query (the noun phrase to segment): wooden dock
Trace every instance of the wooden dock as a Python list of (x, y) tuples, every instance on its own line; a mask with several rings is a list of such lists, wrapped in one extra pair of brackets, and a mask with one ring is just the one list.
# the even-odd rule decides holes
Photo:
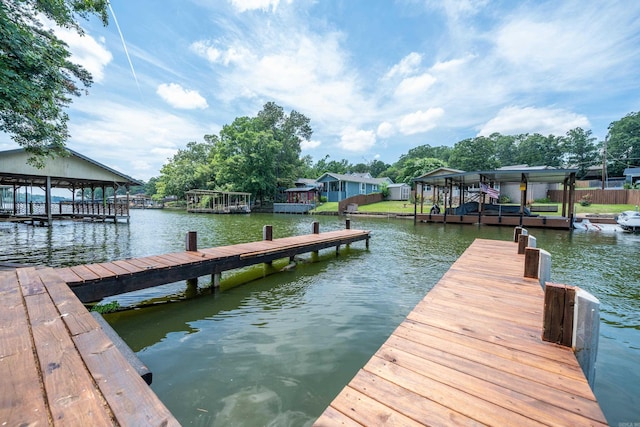
[(269, 234), (263, 241), (201, 250), (193, 247), (184, 252), (59, 269), (24, 267), (0, 271), (0, 379), (0, 426), (34, 425), (149, 426), (174, 426), (180, 424), (148, 386), (100, 324), (87, 310), (81, 301), (90, 301), (100, 295), (106, 296), (208, 274), (218, 274), (222, 271), (333, 247), (338, 251), (341, 245), (369, 239), (369, 232), (351, 229), (320, 233), (315, 222), (313, 234), (272, 240)]
[(346, 245), (363, 240), (369, 241), (370, 231), (346, 229), (341, 230), (246, 243), (220, 247), (174, 253), (56, 269), (56, 271), (70, 287), (82, 302), (97, 301), (107, 296), (128, 292), (197, 277), (220, 274), (224, 271), (264, 263), (309, 252), (316, 252), (323, 249), (334, 247), (338, 250), (341, 245)]
[(0, 390), (0, 425), (13, 426), (31, 425), (106, 426), (177, 426), (178, 422), (114, 345), (103, 330), (54, 269), (26, 267), (10, 271), (0, 271), (0, 376), (2, 383)]
[(342, 391), (314, 424), (318, 426), (350, 425), (401, 425), (406, 426), (433, 425), (602, 426), (608, 424), (571, 349), (542, 341), (544, 293), (537, 279), (523, 278), (523, 255), (518, 255), (517, 243), (477, 239), (465, 252)]

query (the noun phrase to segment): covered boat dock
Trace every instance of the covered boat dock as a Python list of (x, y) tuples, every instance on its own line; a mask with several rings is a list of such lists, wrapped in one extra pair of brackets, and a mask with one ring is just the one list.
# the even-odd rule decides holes
[(243, 213), (250, 213), (251, 199), (251, 193), (243, 192), (237, 192), (221, 191), (202, 189), (194, 189), (186, 192), (187, 198), (187, 212), (192, 213), (209, 213), (220, 214)]
[[(414, 222), (427, 222), (500, 225), (566, 229), (571, 229), (574, 217), (574, 195), (577, 169), (535, 168), (521, 168), (425, 175), (414, 179), (414, 190), (418, 201), (414, 209)], [(527, 207), (533, 200), (532, 186), (538, 183), (561, 186), (563, 193), (560, 217), (535, 214)], [(501, 189), (515, 184), (519, 191), (519, 204), (500, 204)], [(425, 198), (430, 198), (432, 204), (425, 207)]]
[[(0, 188), (1, 192), (0, 217), (8, 221), (29, 222), (33, 224), (51, 225), (53, 219), (85, 219), (95, 221), (112, 220), (116, 222), (121, 219), (129, 221), (129, 186), (143, 185), (143, 183), (72, 150), (67, 149), (68, 155), (47, 159), (45, 166), (39, 169), (28, 163), (30, 154), (23, 149), (17, 149), (0, 152)], [(122, 187), (126, 188), (126, 200), (106, 201), (106, 188), (113, 188), (115, 194)], [(52, 203), (52, 190), (56, 188), (67, 189), (71, 192), (69, 200)], [(33, 201), (33, 188), (44, 191), (44, 201)], [(95, 193), (96, 189), (102, 189), (101, 197), (96, 200)], [(19, 189), (24, 189), (24, 193), (19, 193)]]

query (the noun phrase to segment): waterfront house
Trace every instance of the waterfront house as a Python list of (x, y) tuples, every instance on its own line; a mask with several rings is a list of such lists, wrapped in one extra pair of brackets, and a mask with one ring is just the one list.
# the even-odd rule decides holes
[(323, 184), (322, 190), (321, 194), (326, 197), (328, 202), (338, 202), (347, 198), (358, 195), (364, 195), (381, 192), (381, 183), (393, 184), (393, 182), (389, 177), (379, 178), (374, 178), (368, 173), (363, 173), (341, 174), (327, 172), (317, 179), (317, 182)]

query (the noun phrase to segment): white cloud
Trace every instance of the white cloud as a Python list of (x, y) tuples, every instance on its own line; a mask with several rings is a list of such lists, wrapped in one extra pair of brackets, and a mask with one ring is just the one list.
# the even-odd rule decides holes
[(392, 78), (396, 76), (406, 76), (414, 73), (419, 67), (421, 63), (422, 59), (422, 55), (416, 52), (412, 52), (402, 59), (399, 63), (394, 65), (384, 77), (385, 78)]
[(497, 115), (486, 123), (478, 132), (478, 136), (482, 135), (487, 136), (495, 132), (505, 134), (538, 133), (544, 135), (563, 135), (568, 131), (577, 127), (588, 129), (590, 126), (589, 120), (584, 116), (580, 115), (561, 109), (527, 107), (522, 108), (512, 106), (501, 109)]
[[(274, 11), (276, 10), (281, 0), (230, 0), (231, 4), (240, 12), (244, 12), (248, 10), (258, 10), (267, 11), (270, 9)], [(291, 4), (292, 0), (287, 0), (287, 3)]]
[(156, 93), (164, 100), (173, 107), (183, 109), (204, 109), (208, 107), (206, 100), (196, 91), (184, 89), (181, 85), (175, 83), (165, 84), (163, 83), (158, 86)]
[(74, 109), (81, 111), (86, 118), (84, 122), (73, 121), (69, 123), (71, 138), (68, 144), (70, 148), (107, 165), (118, 164), (113, 168), (133, 177), (146, 180), (152, 176), (157, 176), (161, 166), (187, 142), (202, 140), (203, 135), (215, 133), (212, 129), (203, 128), (199, 123), (155, 108), (111, 102), (104, 102), (82, 98), (79, 102), (74, 103)]
[(108, 51), (104, 45), (104, 38), (99, 42), (94, 38), (88, 34), (81, 36), (74, 30), (64, 28), (56, 27), (55, 34), (69, 46), (69, 50), (72, 54), (71, 61), (81, 65), (92, 74), (94, 81), (99, 83), (103, 81), (105, 67), (112, 61), (113, 57), (110, 51)]
[(380, 123), (380, 124), (377, 129), (376, 134), (378, 137), (383, 138), (388, 138), (392, 136), (395, 132), (394, 126), (390, 123), (385, 121), (385, 122)]
[(426, 111), (420, 110), (405, 116), (400, 120), (399, 127), (401, 133), (405, 135), (410, 135), (418, 133), (426, 132), (436, 127), (438, 119), (440, 119), (444, 114), (444, 110), (441, 108), (430, 108)]
[(374, 146), (376, 142), (376, 137), (373, 131), (358, 130), (354, 128), (348, 128), (343, 131), (339, 145), (343, 150), (354, 152), (365, 152)]
[(232, 38), (238, 31), (234, 26), (228, 30), (228, 40), (201, 40), (191, 45), (192, 50), (209, 61), (220, 76), (219, 81), (225, 81), (216, 94), (226, 103), (249, 98), (259, 102), (263, 100), (275, 100), (284, 107), (292, 108), (303, 113), (332, 132), (339, 133), (346, 121), (357, 126), (361, 121), (362, 113), (368, 114), (373, 108), (373, 103), (366, 99), (358, 83), (359, 77), (349, 63), (348, 55), (341, 46), (343, 35), (338, 32), (315, 33), (307, 29), (301, 21), (290, 21), (278, 15), (268, 24), (256, 20), (251, 27), (255, 29), (255, 33)]
[(321, 141), (313, 140), (303, 140), (300, 145), (302, 150), (309, 150), (314, 149), (320, 146), (321, 145)]
[(424, 96), (430, 87), (436, 82), (436, 78), (427, 73), (421, 75), (412, 77), (408, 77), (402, 80), (396, 89), (395, 94), (396, 97), (407, 97)]

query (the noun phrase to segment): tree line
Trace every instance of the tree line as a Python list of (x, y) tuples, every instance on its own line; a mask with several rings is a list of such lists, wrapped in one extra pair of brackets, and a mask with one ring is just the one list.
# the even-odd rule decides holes
[(269, 101), (255, 117), (237, 117), (232, 124), (224, 126), (218, 135), (204, 135), (204, 142), (189, 142), (185, 148), (178, 151), (161, 169), (160, 176), (152, 178), (145, 188), (147, 193), (159, 199), (171, 195), (183, 198), (186, 191), (194, 188), (250, 192), (259, 200), (275, 200), (282, 189), (292, 187), (298, 178), (316, 179), (326, 172), (342, 174), (353, 173), (369, 173), (375, 177), (389, 177), (395, 182), (411, 183), (411, 179), (440, 167), (448, 167), (465, 171), (490, 170), (511, 165), (547, 166), (577, 169), (577, 179), (584, 177), (592, 166), (602, 166), (606, 152), (607, 176), (622, 176), (624, 168), (640, 164), (640, 113), (632, 113), (610, 124), (605, 141), (597, 141), (591, 131), (578, 127), (569, 131), (564, 136), (534, 134), (503, 135), (498, 133), (461, 140), (452, 146), (433, 146), (426, 144), (411, 149), (391, 165), (379, 160), (354, 164), (346, 160), (332, 160), (328, 155), (314, 163), (310, 156), (301, 157), (300, 144), (310, 138), (313, 132), (308, 118), (294, 110), (287, 114), (276, 104)]

